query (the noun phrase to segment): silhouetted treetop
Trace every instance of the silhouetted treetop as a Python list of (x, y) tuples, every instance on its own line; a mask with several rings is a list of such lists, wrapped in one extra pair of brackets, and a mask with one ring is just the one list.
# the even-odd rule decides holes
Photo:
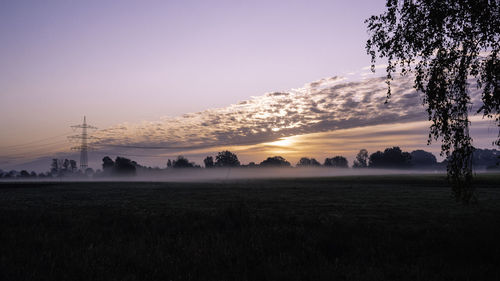
[(213, 157), (211, 156), (207, 156), (204, 160), (205, 169), (206, 168), (213, 168), (215, 164), (214, 163)]
[(355, 158), (353, 165), (353, 168), (364, 168), (368, 167), (368, 151), (365, 149), (361, 149), (356, 156), (356, 160)]
[(30, 176), (29, 172), (25, 171), (27, 170), (22, 170), (20, 173), (20, 177), (23, 178), (29, 178)]
[(437, 163), (436, 157), (431, 153), (423, 150), (415, 150), (410, 153), (411, 157), (411, 163), (413, 167), (420, 168), (430, 168), (434, 167)]
[(401, 168), (409, 168), (411, 165), (411, 156), (409, 152), (404, 152), (398, 147), (394, 147), (392, 148), (385, 148), (384, 152), (378, 151), (370, 155), (369, 160), (369, 166), (372, 168), (392, 168), (396, 169)]
[(260, 163), (259, 165), (263, 167), (289, 167), (292, 165), (282, 157), (280, 156), (275, 156), (273, 157), (269, 157), (265, 160)]
[[(128, 176), (132, 176), (136, 174), (136, 170), (139, 165), (136, 162), (124, 157), (116, 157), (114, 162), (110, 157), (106, 156), (102, 159), (103, 163), (102, 164), (104, 175), (111, 176), (109, 175)], [(86, 172), (88, 171), (83, 171)]]
[(312, 158), (302, 157), (296, 165), (298, 167), (317, 167), (322, 165), (314, 158)]
[(331, 158), (326, 158), (324, 162), (324, 166), (327, 167), (347, 168), (348, 168), (348, 161), (345, 157), (341, 156), (336, 156)]
[(137, 163), (134, 162), (129, 159), (122, 157), (116, 157), (114, 166), (113, 173), (117, 175), (129, 175), (131, 176), (136, 174), (136, 169)]
[(172, 161), (172, 167), (175, 168), (190, 168), (194, 167), (194, 163), (188, 162), (190, 161), (186, 158), (182, 156), (178, 156), (177, 159)]
[(51, 166), (51, 174), (53, 175), (57, 175), (59, 171), (60, 167), (59, 169), (59, 164), (58, 159), (52, 159)]
[(114, 166), (114, 162), (110, 157), (106, 156), (101, 160), (103, 161), (102, 166), (104, 172), (111, 172)]
[(74, 172), (77, 170), (77, 164), (75, 160), (69, 160), (70, 166), (71, 171)]
[(218, 153), (216, 157), (215, 166), (220, 167), (235, 167), (240, 166), (240, 162), (238, 159), (237, 155), (231, 152), (226, 150), (227, 151), (222, 151)]
[(62, 166), (64, 171), (66, 171), (70, 169), (70, 161), (68, 159), (64, 159)]

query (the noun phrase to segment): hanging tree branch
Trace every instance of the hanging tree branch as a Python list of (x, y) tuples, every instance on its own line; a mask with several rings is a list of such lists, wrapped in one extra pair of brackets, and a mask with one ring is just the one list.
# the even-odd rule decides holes
[(366, 44), (367, 53), (371, 56), (373, 72), (377, 58), (386, 58), (388, 63), (386, 68), (388, 89), (387, 100), (391, 95), (391, 81), (394, 73), (398, 71), (403, 75), (414, 74), (414, 88), (424, 94), (423, 103), (426, 108), (431, 123), (428, 142), (441, 139), (441, 155), (446, 156), (448, 160), (448, 178), (452, 186), (456, 199), (466, 203), (475, 198), (472, 183), (472, 139), (469, 134), (470, 121), (468, 117), (471, 100), (469, 93), (469, 81), (475, 80), (481, 92), (482, 103), (477, 112), (488, 118), (494, 118), (499, 131), (495, 144), (500, 146), (500, 64), (499, 60), (500, 32), (500, 0), (387, 0), (386, 5), (387, 10), (381, 15), (373, 16), (366, 20), (370, 37)]

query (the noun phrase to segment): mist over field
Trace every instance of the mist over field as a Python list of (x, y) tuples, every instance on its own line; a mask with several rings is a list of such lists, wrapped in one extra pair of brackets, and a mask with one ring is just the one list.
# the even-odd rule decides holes
[[(368, 168), (362, 169), (340, 168), (317, 167), (307, 168), (259, 168), (221, 168), (203, 169), (199, 168), (173, 169), (165, 170), (158, 172), (153, 171), (151, 172), (138, 172), (136, 176), (102, 176), (91, 178), (60, 178), (47, 178), (38, 179), (42, 181), (124, 181), (147, 182), (200, 182), (223, 181), (241, 180), (264, 179), (297, 178), (318, 178), (331, 177), (354, 176), (400, 175), (437, 174), (445, 174), (446, 170), (414, 169), (409, 170), (393, 169), (384, 169)], [(38, 181), (35, 179), (27, 179), (27, 181)]]
[(445, 171), (411, 170), (405, 171), (393, 169), (364, 169), (320, 168), (216, 168), (214, 169), (179, 169), (165, 172), (165, 175), (147, 175), (143, 176), (140, 174), (132, 180), (171, 181), (212, 181), (229, 180), (262, 179), (287, 178), (313, 178), (328, 177), (351, 176), (386, 175), (412, 174), (445, 173)]

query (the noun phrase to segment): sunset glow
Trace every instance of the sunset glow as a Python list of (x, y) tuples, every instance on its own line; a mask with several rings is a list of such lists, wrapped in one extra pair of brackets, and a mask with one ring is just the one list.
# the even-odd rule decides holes
[[(8, 39), (0, 48), (0, 89), (2, 100), (0, 107), (2, 134), (0, 140), (0, 168), (6, 170), (24, 165), (37, 167), (54, 157), (78, 158), (78, 151), (70, 149), (78, 144), (67, 138), (77, 132), (69, 128), (87, 116), (89, 123), (100, 129), (88, 132), (94, 136), (88, 162), (97, 169), (103, 156), (128, 156), (148, 165), (164, 166), (166, 159), (183, 155), (198, 163), (205, 157), (227, 149), (237, 152), (243, 162), (259, 162), (269, 156), (280, 155), (294, 163), (303, 156), (315, 157), (319, 160), (336, 155), (345, 155), (351, 162), (358, 149), (365, 148), (374, 151), (395, 145), (408, 149), (428, 149), (438, 153), (437, 145), (426, 146), (428, 125), (421, 95), (414, 90), (411, 77), (395, 77), (392, 99), (386, 104), (387, 88), (383, 78), (384, 64), (376, 66), (377, 73), (371, 73), (363, 46), (366, 35), (363, 19), (383, 8), (383, 1), (358, 1), (348, 4), (332, 1), (320, 1), (312, 5), (307, 2), (282, 2), (254, 1), (246, 3), (221, 1), (209, 5), (202, 1), (191, 1), (186, 5), (172, 2), (154, 1), (149, 5), (141, 5), (135, 1), (103, 1), (88, 3), (68, 1), (51, 1), (43, 4), (38, 1), (7, 1), (0, 4), (1, 36)], [(485, 146), (490, 145), (496, 134), (488, 120), (475, 120), (472, 129), (475, 143)], [(472, 82), (472, 112), (478, 108), (480, 99)]]

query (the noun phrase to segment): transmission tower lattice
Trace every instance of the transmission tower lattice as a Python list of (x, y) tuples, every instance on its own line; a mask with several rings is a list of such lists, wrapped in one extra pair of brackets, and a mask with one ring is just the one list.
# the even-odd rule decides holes
[(87, 131), (87, 129), (96, 129), (98, 128), (87, 124), (86, 122), (86, 118), (84, 115), (83, 124), (82, 124), (71, 126), (71, 128), (76, 129), (82, 129), (82, 133), (80, 135), (76, 135), (68, 137), (70, 139), (74, 139), (81, 140), (81, 144), (78, 146), (72, 147), (71, 149), (80, 151), (80, 168), (83, 172), (84, 171), (88, 168), (88, 150), (92, 148), (88, 141), (90, 139), (94, 139), (94, 137), (90, 136)]

